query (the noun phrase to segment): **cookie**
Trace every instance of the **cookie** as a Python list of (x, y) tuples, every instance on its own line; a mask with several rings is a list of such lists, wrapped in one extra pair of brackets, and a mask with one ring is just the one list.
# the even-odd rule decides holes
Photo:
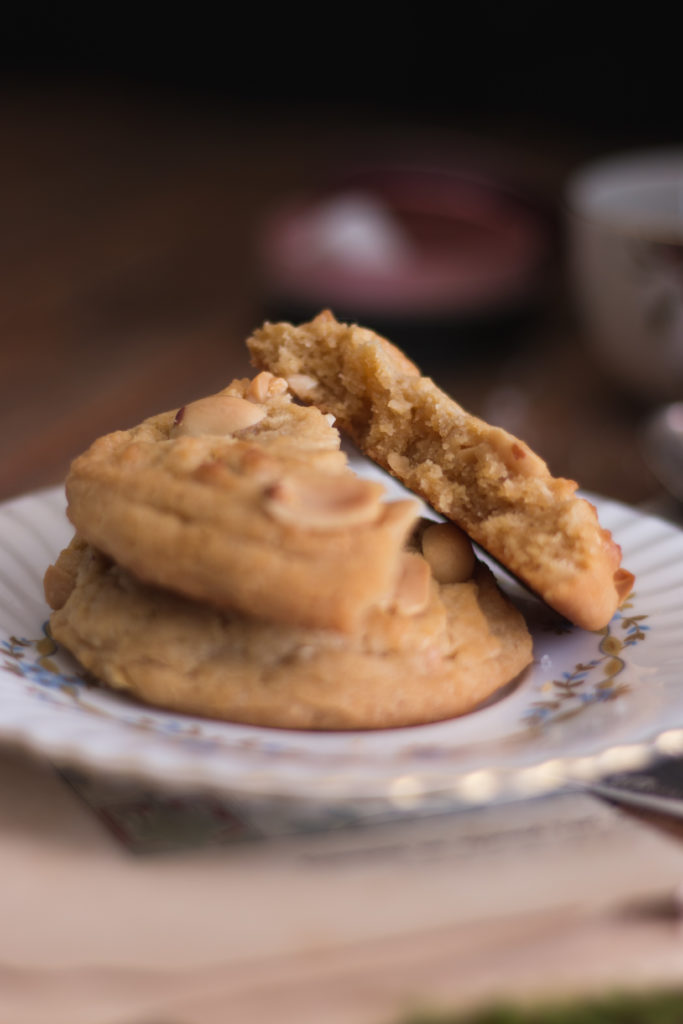
[(143, 581), (225, 609), (291, 625), (346, 630), (355, 629), (370, 607), (387, 600), (396, 585), (403, 545), (416, 519), (418, 505), (413, 500), (386, 502), (381, 484), (360, 479), (347, 467), (338, 432), (320, 411), (294, 403), (284, 381), (264, 372), (252, 380), (237, 380), (220, 393), (148, 419), (137, 427), (103, 436), (73, 462), (66, 483), (69, 518), (83, 538)]
[[(261, 726), (321, 730), (378, 729), (431, 722), (470, 711), (519, 674), (531, 660), (531, 640), (522, 616), (498, 588), (489, 570), (480, 563), (473, 566), (473, 577), (463, 582), (437, 582), (419, 548), (402, 554), (402, 572), (388, 608), (371, 610), (355, 634), (289, 627), (232, 614), (144, 584), (77, 537), (46, 574), (46, 597), (55, 608), (50, 621), (52, 634), (99, 680), (153, 705), (177, 711)], [(435, 536), (425, 549), (446, 579), (470, 570), (466, 552), (458, 544), (459, 556), (439, 560), (454, 545), (447, 538)]]
[(635, 578), (621, 566), (621, 549), (599, 524), (595, 507), (576, 495), (576, 482), (552, 477), (545, 462), (520, 439), (469, 414), (444, 393), (392, 344), (367, 329), (338, 322), (328, 311), (299, 328), (286, 323), (266, 324), (247, 341), (254, 364), (283, 376), (299, 398), (331, 413), (361, 449), (439, 512), (459, 525), (498, 561), (571, 622), (587, 629), (602, 629), (631, 590)]

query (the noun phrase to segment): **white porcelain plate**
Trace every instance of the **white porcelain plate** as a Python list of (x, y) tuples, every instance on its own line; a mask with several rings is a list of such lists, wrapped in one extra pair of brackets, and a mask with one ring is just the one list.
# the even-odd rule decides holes
[(683, 753), (683, 533), (672, 525), (612, 502), (595, 498), (601, 520), (624, 548), (624, 563), (637, 577), (635, 593), (604, 631), (595, 633), (572, 628), (505, 579), (502, 584), (523, 604), (535, 641), (535, 663), (499, 700), (465, 717), (431, 725), (376, 732), (326, 733), (293, 732), (223, 723), (151, 709), (82, 677), (75, 662), (55, 648), (45, 631), (48, 614), (42, 591), (43, 572), (71, 536), (61, 488), (19, 498), (0, 506), (0, 737), (59, 762), (185, 788), (206, 788), (235, 796), (280, 797), (334, 803), (366, 801), (400, 807), (447, 801), (448, 806), (478, 803), (547, 791), (575, 780), (593, 781), (605, 773), (642, 765), (656, 755)]

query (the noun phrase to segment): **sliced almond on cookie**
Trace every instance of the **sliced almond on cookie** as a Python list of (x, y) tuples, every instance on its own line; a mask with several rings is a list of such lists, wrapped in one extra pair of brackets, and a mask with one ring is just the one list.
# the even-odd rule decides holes
[(180, 409), (176, 415), (171, 432), (171, 437), (186, 436), (228, 436), (239, 432), (255, 425), (266, 416), (265, 409), (243, 398), (220, 395), (214, 395), (188, 404)]
[(265, 403), (268, 399), (284, 393), (288, 390), (288, 382), (283, 378), (277, 377), (268, 371), (263, 371), (255, 376), (247, 388), (246, 395), (246, 399), (252, 402), (259, 403)]
[(268, 515), (282, 523), (307, 529), (320, 530), (334, 530), (366, 525), (375, 521), (379, 515), (383, 490), (381, 485), (349, 475), (327, 475), (321, 474), (313, 477), (290, 475), (268, 487), (264, 494), (263, 504)]
[(318, 385), (318, 381), (313, 377), (309, 375), (300, 373), (292, 373), (287, 378), (288, 386), (295, 396), (302, 400), (310, 399)]

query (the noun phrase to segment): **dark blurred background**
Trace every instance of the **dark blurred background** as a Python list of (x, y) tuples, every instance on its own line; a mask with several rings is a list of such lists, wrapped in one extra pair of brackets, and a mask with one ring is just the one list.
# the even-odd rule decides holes
[(477, 8), (266, 10), (132, 7), (4, 11), (0, 39), (0, 375), (8, 385), (0, 418), (3, 436), (15, 439), (1, 460), (0, 497), (61, 480), (70, 458), (98, 434), (220, 386), (235, 374), (249, 372), (242, 339), (266, 315), (288, 314), (286, 295), (272, 286), (260, 242), (269, 216), (293, 196), (314, 191), (365, 160), (458, 167), (512, 188), (533, 212), (547, 242), (533, 287), (511, 302), (471, 310), (369, 317), (362, 304), (335, 311), (396, 334), (418, 361), (465, 405), (521, 434), (545, 456), (555, 473), (577, 478), (584, 486), (629, 501), (648, 501), (659, 489), (638, 449), (637, 426), (646, 410), (641, 399), (614, 385), (604, 367), (594, 365), (567, 287), (563, 245), (563, 193), (568, 177), (588, 160), (617, 149), (681, 141), (679, 65), (672, 14), (659, 4), (630, 14), (622, 9), (484, 3)]
[(4, 11), (0, 45), (3, 74), (11, 81), (154, 90), (199, 103), (237, 104), (249, 110), (332, 109), (401, 121), (414, 119), (443, 127), (510, 134), (530, 129), (592, 136), (603, 144), (680, 139), (680, 81), (675, 9), (660, 2), (639, 8), (612, 4), (543, 5), (531, 3), (483, 4), (384, 12), (361, 6), (309, 11), (282, 7), (268, 10), (197, 5), (176, 8), (156, 5), (79, 7), (30, 5)]

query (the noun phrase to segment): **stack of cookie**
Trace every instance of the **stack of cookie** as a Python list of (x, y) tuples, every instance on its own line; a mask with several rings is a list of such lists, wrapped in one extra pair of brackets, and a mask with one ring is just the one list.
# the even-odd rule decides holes
[[(67, 482), (68, 511), (77, 534), (44, 578), (53, 635), (100, 681), (157, 706), (239, 722), (301, 729), (368, 729), (424, 723), (466, 713), (518, 675), (532, 660), (531, 640), (522, 616), (499, 589), (489, 569), (475, 559), (467, 532), (562, 613), (591, 629), (606, 624), (633, 581), (619, 566), (620, 551), (599, 525), (592, 506), (574, 496), (575, 484), (552, 479), (543, 462), (520, 441), (467, 415), (390, 344), (369, 331), (337, 323), (329, 313), (307, 325), (267, 324), (247, 342), (259, 372), (252, 380), (236, 380), (220, 393), (97, 440), (72, 466)], [(372, 456), (452, 521), (421, 521), (417, 501), (387, 499), (381, 484), (356, 476), (347, 465), (334, 419)]]

